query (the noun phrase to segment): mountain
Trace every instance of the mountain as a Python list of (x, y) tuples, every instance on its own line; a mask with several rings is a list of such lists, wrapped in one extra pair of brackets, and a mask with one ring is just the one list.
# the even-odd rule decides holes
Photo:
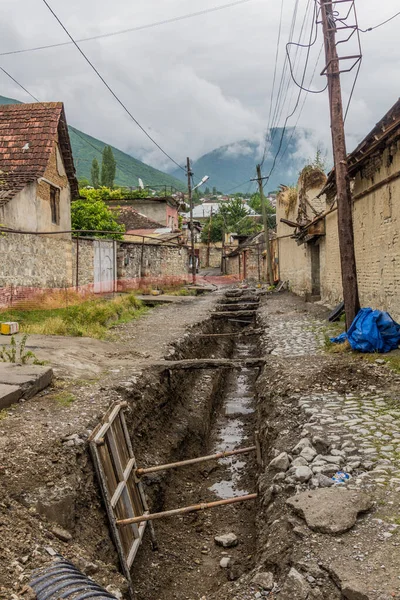
[[(117, 165), (115, 185), (130, 186), (134, 187), (138, 186), (138, 177), (142, 179), (145, 185), (157, 190), (161, 192), (163, 188), (174, 188), (181, 190), (186, 189), (186, 184), (181, 182), (175, 177), (158, 170), (140, 161), (116, 148), (111, 145)], [(101, 166), (102, 151), (106, 143), (89, 135), (69, 125), (69, 132), (71, 141), (73, 156), (78, 179), (85, 178), (90, 180), (91, 172), (91, 165), (94, 158), (97, 158)], [(18, 100), (0, 96), (0, 104), (20, 104)]]
[[(210, 188), (214, 187), (223, 193), (246, 192), (255, 191), (257, 183), (249, 181), (256, 176), (256, 165), (261, 161), (263, 149), (259, 144), (244, 140), (215, 149), (193, 162), (194, 178), (196, 182), (206, 175), (210, 178), (206, 185)], [(273, 158), (279, 147), (282, 138), (282, 151), (283, 159), (278, 158), (273, 174), (265, 187), (266, 191), (275, 191), (280, 184), (292, 185), (297, 182), (298, 174), (303, 164), (299, 165), (299, 161), (292, 158), (297, 146), (295, 135), (292, 128), (288, 128), (282, 137), (282, 128), (271, 130), (272, 144), (269, 145), (262, 171), (264, 175), (268, 175), (273, 163)], [(184, 175), (175, 170), (174, 176), (184, 180)], [(286, 147), (287, 151), (283, 154)]]

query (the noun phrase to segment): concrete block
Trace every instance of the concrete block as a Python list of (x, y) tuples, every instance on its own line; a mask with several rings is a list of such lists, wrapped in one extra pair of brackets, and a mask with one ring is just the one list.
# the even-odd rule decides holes
[(53, 378), (53, 371), (51, 368), (37, 365), (20, 365), (8, 363), (0, 364), (0, 384), (5, 384), (9, 386), (19, 386), (21, 393), (19, 397), (24, 397), (25, 399), (29, 399), (36, 395), (38, 392), (46, 388), (51, 382)]
[(7, 408), (19, 400), (22, 396), (22, 391), (20, 387), (13, 385), (9, 385), (0, 383), (0, 410)]

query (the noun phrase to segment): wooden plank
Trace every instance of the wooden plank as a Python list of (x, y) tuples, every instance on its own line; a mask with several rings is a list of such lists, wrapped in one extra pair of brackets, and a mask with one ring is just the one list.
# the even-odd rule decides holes
[(179, 370), (204, 369), (227, 368), (234, 368), (253, 367), (255, 368), (264, 366), (267, 360), (266, 358), (261, 357), (259, 358), (235, 359), (214, 359), (210, 358), (204, 359), (188, 359), (172, 361), (161, 361), (152, 363), (148, 366), (155, 368), (161, 368), (167, 370)]

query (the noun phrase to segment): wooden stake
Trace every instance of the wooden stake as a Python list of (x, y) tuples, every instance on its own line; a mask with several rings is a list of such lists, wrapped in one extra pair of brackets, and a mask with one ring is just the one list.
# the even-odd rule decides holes
[(172, 361), (162, 361), (149, 364), (148, 367), (167, 369), (171, 371), (174, 370), (209, 369), (222, 368), (234, 368), (253, 367), (255, 368), (264, 366), (266, 362), (266, 358), (261, 357), (259, 358), (235, 359), (214, 359), (210, 358), (202, 359), (188, 359)]
[(258, 495), (256, 494), (248, 494), (250, 495), (241, 496), (218, 501), (207, 503), (202, 503), (182, 508), (156, 513), (144, 515), (127, 519), (120, 520), (116, 521), (118, 526), (125, 526), (146, 521), (154, 520), (177, 515), (185, 514), (231, 504), (257, 499)]
[(222, 452), (211, 455), (189, 459), (183, 461), (161, 465), (156, 466), (147, 468), (140, 468), (136, 469), (136, 476), (140, 477), (147, 474), (176, 468), (195, 464), (205, 462), (212, 460), (217, 460), (233, 456), (252, 452), (256, 450), (256, 446), (239, 449), (232, 451)]

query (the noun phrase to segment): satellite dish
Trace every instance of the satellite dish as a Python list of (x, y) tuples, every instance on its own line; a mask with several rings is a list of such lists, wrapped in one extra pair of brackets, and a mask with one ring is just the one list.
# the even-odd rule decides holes
[(140, 189), (144, 190), (144, 184), (141, 178), (138, 178), (139, 185)]

